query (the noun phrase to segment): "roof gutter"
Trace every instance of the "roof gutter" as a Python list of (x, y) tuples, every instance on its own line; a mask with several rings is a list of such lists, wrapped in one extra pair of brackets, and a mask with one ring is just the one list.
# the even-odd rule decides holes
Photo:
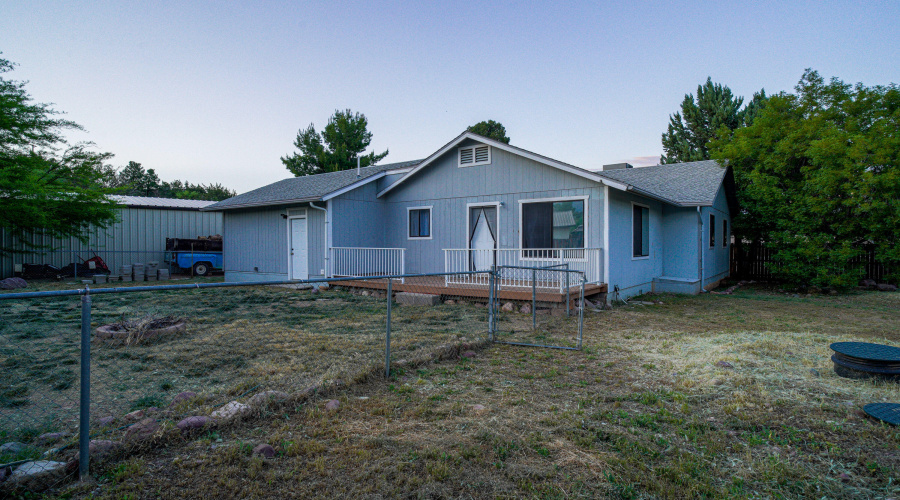
[(330, 243), (328, 238), (329, 234), (329, 211), (325, 208), (317, 206), (311, 201), (308, 206), (313, 209), (324, 211), (324, 217), (325, 221), (324, 226), (324, 267), (325, 265), (324, 274), (324, 278), (329, 278), (329, 251)]

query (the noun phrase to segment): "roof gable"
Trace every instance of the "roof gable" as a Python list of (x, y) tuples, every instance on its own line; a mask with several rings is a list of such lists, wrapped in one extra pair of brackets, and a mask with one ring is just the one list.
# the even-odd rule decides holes
[(467, 140), (471, 140), (497, 148), (532, 160), (551, 167), (620, 189), (625, 190), (627, 186), (612, 179), (605, 179), (592, 172), (547, 157), (467, 131), (461, 134), (418, 164), (405, 175), (379, 193), (378, 198), (383, 196), (415, 175), (422, 169), (426, 168), (455, 147)]

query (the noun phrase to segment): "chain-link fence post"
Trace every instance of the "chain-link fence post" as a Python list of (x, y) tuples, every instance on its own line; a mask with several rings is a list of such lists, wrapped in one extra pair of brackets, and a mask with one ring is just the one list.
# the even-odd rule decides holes
[(580, 295), (579, 321), (578, 328), (578, 334), (577, 349), (581, 350), (582, 346), (583, 324), (584, 320), (585, 298), (585, 278), (582, 274), (582, 279)]
[(390, 378), (390, 348), (391, 326), (392, 293), (392, 278), (388, 278), (387, 289), (387, 299), (386, 322), (386, 336), (385, 359), (385, 377)]
[(566, 317), (570, 317), (570, 286), (569, 273), (569, 263), (565, 263), (565, 268), (567, 272), (565, 273), (566, 285)]
[(80, 377), (80, 407), (79, 436), (79, 476), (82, 481), (88, 479), (89, 469), (90, 416), (90, 363), (91, 335), (91, 312), (92, 300), (89, 287), (86, 286), (84, 294), (81, 299), (82, 304), (81, 319), (81, 351), (80, 360), (81, 364)]
[(494, 307), (494, 296), (495, 266), (492, 266), (489, 277), (489, 302), (488, 307), (489, 311), (488, 322), (488, 337), (489, 341), (493, 341), (494, 325), (495, 316)]
[(532, 306), (533, 326), (532, 330), (536, 330), (536, 276), (537, 270), (533, 268), (532, 273)]

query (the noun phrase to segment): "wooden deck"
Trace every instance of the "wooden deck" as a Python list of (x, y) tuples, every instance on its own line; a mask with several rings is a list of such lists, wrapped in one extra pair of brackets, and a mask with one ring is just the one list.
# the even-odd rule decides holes
[[(419, 277), (407, 278), (404, 283), (394, 280), (392, 284), (392, 291), (418, 293), (446, 296), (464, 297), (485, 299), (489, 299), (489, 289), (488, 285), (468, 284), (446, 284), (443, 277)], [(501, 286), (496, 297), (500, 300), (532, 301), (532, 289), (528, 287), (521, 287)], [(379, 290), (387, 290), (387, 280), (364, 280), (335, 281), (329, 284), (333, 286), (339, 286)], [(566, 294), (552, 289), (538, 288), (536, 298), (537, 302), (548, 302), (561, 303), (566, 301)], [(589, 297), (608, 292), (607, 283), (585, 285), (585, 296)], [(572, 301), (578, 298), (581, 292), (580, 287), (573, 286), (569, 294)]]

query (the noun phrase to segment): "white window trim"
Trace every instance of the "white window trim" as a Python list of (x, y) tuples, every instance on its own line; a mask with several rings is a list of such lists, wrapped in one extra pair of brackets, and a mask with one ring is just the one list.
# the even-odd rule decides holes
[[(652, 253), (651, 243), (653, 238), (649, 238), (650, 228), (650, 214), (651, 206), (644, 204), (635, 202), (631, 202), (631, 216), (632, 220), (630, 225), (631, 227), (631, 238), (630, 243), (632, 246), (632, 261), (643, 260), (649, 260)], [(648, 255), (644, 256), (634, 256), (634, 223), (634, 207), (636, 206), (642, 207), (648, 209), (648, 218), (647, 222), (648, 226), (648, 240), (647, 244), (648, 248)]]
[[(309, 245), (309, 221), (307, 215), (307, 209), (293, 209), (298, 211), (292, 214), (292, 209), (287, 210), (288, 215), (286, 219), (287, 247), (287, 259), (288, 279), (293, 281), (293, 261), (291, 253), (292, 236), (291, 231), (291, 222), (295, 219), (307, 219), (307, 245)], [(307, 263), (307, 279), (309, 279), (309, 266)], [(307, 247), (307, 261), (309, 258), (309, 251)]]
[[(405, 231), (407, 234), (407, 240), (429, 240), (433, 239), (434, 230), (433, 217), (433, 206), (414, 206), (412, 207), (407, 207), (407, 215), (405, 225)], [(429, 210), (429, 236), (425, 237), (416, 237), (410, 236), (409, 221), (410, 211), (415, 210), (423, 210), (425, 209)]]
[[(573, 196), (544, 198), (524, 199), (518, 200), (519, 206), (519, 221), (518, 225), (519, 233), (519, 246), (520, 252), (519, 259), (525, 261), (530, 261), (547, 260), (545, 259), (524, 257), (525, 250), (523, 246), (524, 235), (523, 226), (524, 221), (523, 212), (523, 205), (530, 203), (552, 202), (563, 201), (583, 201), (585, 213), (584, 218), (585, 232), (584, 245), (583, 250), (590, 248), (588, 240), (590, 234), (589, 229), (589, 195), (577, 195)], [(588, 262), (587, 253), (585, 257), (581, 259), (565, 259), (572, 262)]]
[[(457, 156), (458, 158), (458, 168), (465, 168), (483, 165), (487, 165), (491, 164), (492, 158), (492, 147), (489, 145), (483, 144), (473, 145), (474, 146), (459, 147)], [(475, 148), (486, 147), (488, 148), (488, 157), (487, 161), (479, 162), (475, 162)], [(473, 163), (463, 165), (461, 162), (461, 157), (462, 151), (467, 149), (471, 149), (472, 153)]]
[(470, 237), (472, 228), (470, 226), (470, 219), (469, 215), (471, 208), (486, 207), (495, 207), (497, 210), (497, 227), (495, 228), (496, 234), (495, 249), (500, 249), (500, 238), (501, 216), (500, 211), (501, 205), (501, 201), (493, 201), (491, 202), (483, 202), (467, 203), (466, 206), (465, 216), (466, 220), (466, 231), (465, 238), (467, 250), (471, 249), (471, 242)]

